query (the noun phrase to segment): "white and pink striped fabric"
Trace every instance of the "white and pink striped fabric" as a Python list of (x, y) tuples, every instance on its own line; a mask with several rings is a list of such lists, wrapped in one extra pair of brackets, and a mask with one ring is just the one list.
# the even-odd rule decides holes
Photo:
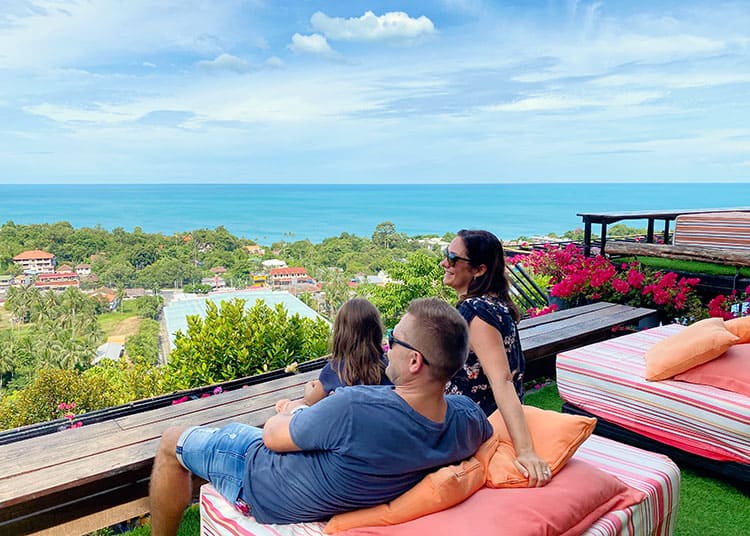
[(577, 451), (573, 458), (584, 460), (598, 468), (617, 477), (626, 484), (647, 494), (643, 502), (625, 509), (610, 512), (598, 520), (585, 532), (583, 536), (633, 536), (637, 535), (666, 536), (673, 534), (675, 528), (680, 494), (680, 470), (668, 457), (598, 436), (592, 435)]
[(673, 239), (673, 245), (708, 247), (714, 247), (737, 250), (750, 250), (750, 212), (727, 212), (725, 213), (706, 213), (681, 215), (676, 217)]
[(642, 435), (687, 452), (718, 461), (732, 461), (745, 464), (750, 464), (750, 397), (709, 386), (670, 380), (647, 382), (644, 378), (646, 351), (657, 342), (682, 330), (683, 326), (673, 324), (622, 336), (558, 354), (556, 363), (558, 391), (563, 400), (598, 417)]
[[(598, 520), (585, 532), (583, 536), (668, 536), (673, 534), (679, 500), (680, 474), (678, 467), (667, 457), (597, 436), (591, 436), (577, 451), (575, 457), (619, 478), (628, 485), (645, 493), (647, 497), (640, 503), (624, 509), (610, 512)], [(201, 536), (323, 536), (324, 523), (303, 523), (283, 525), (267, 525), (256, 523), (253, 517), (246, 517), (220, 496), (209, 483), (201, 488), (200, 502)], [(530, 534), (517, 536), (537, 536)]]

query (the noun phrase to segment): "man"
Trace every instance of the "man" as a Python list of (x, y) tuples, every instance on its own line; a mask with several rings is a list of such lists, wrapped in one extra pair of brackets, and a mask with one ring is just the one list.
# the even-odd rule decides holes
[(263, 429), (235, 423), (220, 429), (203, 427), (171, 428), (163, 434), (155, 460), (150, 491), (153, 536), (175, 535), (183, 512), (191, 497), (190, 472), (211, 482), (230, 503), (246, 506), (259, 523), (287, 523), (325, 519), (334, 514), (387, 502), (411, 488), (434, 468), (464, 459), (474, 453), (493, 432), (481, 409), (465, 396), (444, 396), (444, 383), (464, 364), (468, 351), (468, 329), (461, 315), (445, 302), (433, 298), (413, 301), (389, 338), (387, 374), (395, 386), (356, 386), (342, 388), (310, 408), (292, 403), (267, 421)]

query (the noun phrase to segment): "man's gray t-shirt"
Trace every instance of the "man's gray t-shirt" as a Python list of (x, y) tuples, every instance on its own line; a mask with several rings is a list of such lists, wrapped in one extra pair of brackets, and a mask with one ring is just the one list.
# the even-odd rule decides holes
[(492, 433), (492, 428), (481, 409), (467, 397), (456, 395), (447, 396), (448, 408), (444, 422), (436, 423), (416, 412), (395, 392), (393, 386), (354, 386), (339, 389), (332, 395), (294, 416), (290, 425), (291, 438), (303, 451), (279, 454), (269, 450), (259, 441), (247, 451), (244, 499), (252, 506), (252, 514), (260, 523), (287, 523), (325, 519), (336, 513), (388, 502), (412, 487), (436, 467), (456, 462), (471, 456)]

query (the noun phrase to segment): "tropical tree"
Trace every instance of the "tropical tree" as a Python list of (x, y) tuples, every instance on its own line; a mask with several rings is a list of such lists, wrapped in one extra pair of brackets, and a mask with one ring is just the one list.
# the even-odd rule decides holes
[(391, 263), (386, 271), (393, 281), (387, 283), (383, 286), (365, 285), (361, 286), (359, 290), (360, 294), (367, 296), (380, 311), (386, 327), (393, 327), (406, 310), (410, 301), (417, 298), (436, 296), (447, 300), (456, 298), (454, 292), (442, 284), (444, 273), (443, 269), (439, 266), (440, 259), (436, 254), (426, 250), (417, 250), (406, 257), (405, 261)]
[(387, 249), (393, 246), (394, 239), (397, 235), (395, 226), (392, 222), (388, 221), (377, 224), (372, 235), (372, 242), (379, 246)]

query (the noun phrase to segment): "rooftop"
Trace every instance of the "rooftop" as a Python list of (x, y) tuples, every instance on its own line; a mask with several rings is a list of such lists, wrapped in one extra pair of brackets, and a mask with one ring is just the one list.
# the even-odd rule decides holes
[(15, 261), (27, 260), (42, 259), (51, 259), (55, 257), (54, 255), (45, 251), (39, 250), (29, 250), (21, 253), (12, 258)]

